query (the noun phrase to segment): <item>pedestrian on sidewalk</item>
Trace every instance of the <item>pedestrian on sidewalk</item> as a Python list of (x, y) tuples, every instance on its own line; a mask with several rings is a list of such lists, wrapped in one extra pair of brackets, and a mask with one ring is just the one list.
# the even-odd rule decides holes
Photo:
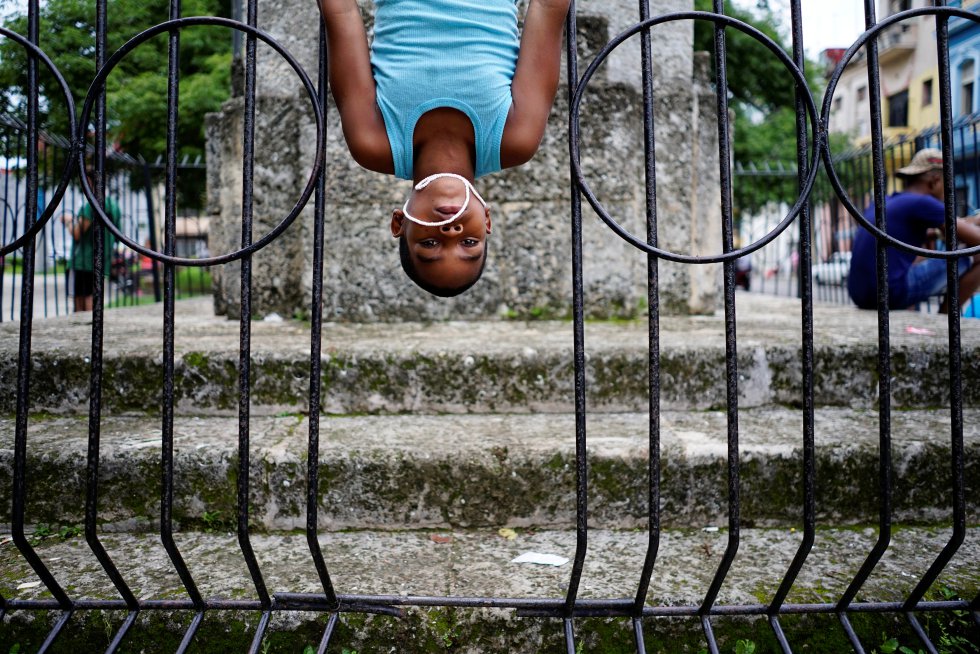
[[(933, 147), (918, 151), (907, 166), (898, 169), (895, 174), (904, 181), (904, 190), (885, 198), (886, 231), (889, 235), (912, 246), (925, 247), (931, 240), (930, 233), (936, 230), (945, 233), (945, 194), (942, 151)], [(910, 308), (946, 291), (947, 284), (946, 259), (920, 257), (894, 247), (887, 247), (889, 310)], [(877, 308), (876, 238), (867, 230), (859, 226), (853, 243), (851, 265), (847, 280), (850, 297), (860, 308), (873, 309)], [(980, 286), (980, 255), (957, 258), (960, 306), (965, 305)], [(974, 220), (956, 219), (957, 240), (968, 247), (980, 244), (980, 228)], [(866, 219), (873, 224), (875, 220), (875, 206), (873, 202), (864, 213)], [(946, 312), (949, 303), (945, 300), (940, 307), (940, 312)]]
[[(87, 201), (76, 214), (64, 213), (60, 218), (72, 237), (72, 244), (70, 258), (68, 264), (68, 292), (74, 299), (74, 312), (92, 311), (94, 287), (94, 232), (92, 228), (95, 223), (95, 216), (91, 206)], [(115, 240), (110, 232), (106, 229), (104, 244), (104, 275), (109, 276)], [(118, 205), (112, 197), (106, 195), (104, 208), (106, 213), (118, 228), (121, 224), (121, 213)], [(91, 183), (94, 173), (92, 166), (86, 164), (85, 173)]]

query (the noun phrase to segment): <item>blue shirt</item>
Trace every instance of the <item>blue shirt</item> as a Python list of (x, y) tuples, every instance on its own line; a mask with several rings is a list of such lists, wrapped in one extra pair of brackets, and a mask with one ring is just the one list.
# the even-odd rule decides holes
[[(928, 228), (943, 228), (945, 224), (945, 204), (930, 195), (902, 192), (888, 196), (885, 200), (886, 231), (891, 236), (907, 244), (920, 247), (925, 243)], [(848, 290), (853, 301), (861, 308), (873, 309), (877, 306), (876, 239), (865, 229), (859, 226), (853, 243), (851, 265), (848, 277)], [(893, 309), (905, 308), (908, 304), (905, 300), (908, 291), (907, 275), (916, 258), (914, 254), (889, 247), (886, 249), (888, 265), (889, 307)], [(873, 202), (863, 214), (874, 225), (875, 208)]]
[(519, 48), (516, 0), (376, 0), (375, 32), (371, 50), (371, 63), (377, 90), (377, 101), (383, 117), (392, 153), (395, 176), (412, 180), (414, 162), (413, 139), (416, 122), (426, 111), (445, 107), (457, 109), (469, 117), (473, 125), (476, 151), (475, 172), (477, 177), (500, 170), (500, 146), (506, 121), (512, 102), (511, 89)]

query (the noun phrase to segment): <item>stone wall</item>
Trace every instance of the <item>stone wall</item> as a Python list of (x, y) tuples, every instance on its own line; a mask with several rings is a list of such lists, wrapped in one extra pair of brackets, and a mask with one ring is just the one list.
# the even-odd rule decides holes
[[(481, 179), (477, 185), (492, 207), (494, 226), (487, 267), (482, 281), (458, 299), (438, 300), (417, 289), (400, 271), (396, 242), (388, 232), (389, 215), (404, 201), (411, 184), (360, 169), (348, 156), (334, 106), (328, 107), (326, 174), (325, 256), (323, 314), (327, 320), (370, 321), (473, 319), (492, 317), (565, 317), (571, 308), (570, 203), (567, 131), (568, 88), (562, 84), (540, 152), (530, 164)], [(686, 20), (657, 27), (653, 33), (659, 238), (662, 245), (680, 253), (710, 254), (721, 250), (717, 171), (718, 154), (714, 96), (692, 53), (692, 23)], [(613, 218), (645, 240), (642, 109), (638, 39), (633, 39), (614, 52), (592, 80), (582, 107), (581, 133), (582, 161), (589, 183)], [(260, 46), (255, 166), (254, 240), (274, 227), (297, 199), (306, 182), (314, 156), (316, 133), (309, 102), (294, 72), (269, 49)], [(585, 204), (584, 221), (586, 310), (591, 317), (640, 315), (646, 303), (646, 256), (615, 235)], [(253, 258), (253, 314), (309, 315), (313, 261), (313, 204), (312, 200), (293, 226)], [(212, 218), (211, 251), (215, 254), (235, 249), (241, 238), (242, 100), (239, 93), (218, 113), (207, 122), (209, 207)], [(315, 80), (318, 19), (314, 1), (264, 0), (259, 6), (259, 25), (293, 53)], [(660, 284), (662, 309), (674, 313), (705, 313), (716, 309), (720, 286), (719, 267), (660, 263)], [(580, 74), (605, 42), (635, 21), (634, 3), (593, 0), (578, 2)], [(240, 311), (239, 265), (233, 264), (215, 272), (215, 305), (218, 312), (236, 318)], [(652, 1), (652, 15), (690, 9), (690, 0)], [(372, 5), (363, 2), (364, 15), (370, 31)]]

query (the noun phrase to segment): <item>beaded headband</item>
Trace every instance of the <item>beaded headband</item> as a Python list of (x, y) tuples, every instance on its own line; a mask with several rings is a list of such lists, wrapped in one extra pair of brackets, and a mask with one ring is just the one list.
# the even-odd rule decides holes
[(416, 191), (420, 191), (427, 187), (431, 182), (437, 179), (447, 177), (457, 179), (463, 183), (465, 190), (465, 199), (463, 204), (459, 211), (451, 217), (445, 220), (436, 222), (425, 221), (417, 218), (409, 214), (408, 209), (409, 199), (406, 199), (403, 209), (404, 216), (416, 224), (427, 227), (437, 227), (450, 224), (462, 215), (466, 210), (470, 201), (471, 193), (482, 203), (484, 207), (488, 206), (486, 202), (469, 181), (463, 176), (453, 173), (437, 173), (426, 177), (417, 183), (414, 188)]

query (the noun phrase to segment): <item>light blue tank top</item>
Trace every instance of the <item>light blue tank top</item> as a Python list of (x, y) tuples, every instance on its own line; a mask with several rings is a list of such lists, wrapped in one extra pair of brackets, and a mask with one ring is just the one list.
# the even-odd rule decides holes
[(392, 154), (396, 177), (413, 179), (413, 134), (418, 119), (429, 110), (446, 107), (457, 109), (467, 115), (473, 124), (476, 151), (475, 174), (479, 177), (500, 170), (500, 146), (506, 119), (512, 103), (511, 88), (519, 47), (516, 0), (376, 0), (375, 32), (371, 50), (371, 61), (377, 89), (377, 101), (383, 116)]

